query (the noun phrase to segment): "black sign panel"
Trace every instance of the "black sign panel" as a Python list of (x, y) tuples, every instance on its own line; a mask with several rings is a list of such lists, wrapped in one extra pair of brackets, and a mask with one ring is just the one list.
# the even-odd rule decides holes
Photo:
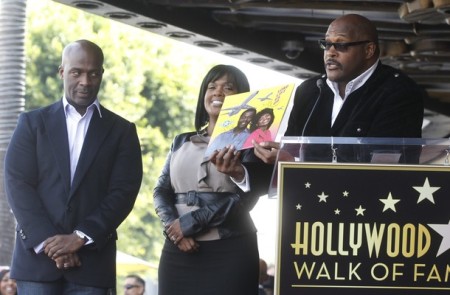
[(347, 294), (409, 294), (450, 294), (450, 166), (379, 165), (290, 163), (279, 163), (279, 194), (280, 202), (278, 251), (276, 281), (276, 295), (300, 294), (304, 295)]

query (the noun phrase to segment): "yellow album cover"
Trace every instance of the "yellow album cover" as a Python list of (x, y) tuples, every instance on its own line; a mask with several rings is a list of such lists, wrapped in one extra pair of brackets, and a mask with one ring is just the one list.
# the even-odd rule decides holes
[(252, 141), (260, 142), (265, 141), (274, 141), (276, 137), (286, 110), (289, 104), (295, 83), (291, 83), (229, 96), (225, 98), (223, 105), (209, 143), (205, 156), (207, 159), (215, 150), (219, 150), (226, 146), (231, 144), (238, 150), (240, 150), (253, 147)]

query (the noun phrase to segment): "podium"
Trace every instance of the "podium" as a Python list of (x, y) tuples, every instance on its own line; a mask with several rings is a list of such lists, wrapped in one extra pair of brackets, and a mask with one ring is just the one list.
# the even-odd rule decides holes
[(276, 255), (275, 294), (280, 295), (300, 294), (305, 295), (367, 294), (372, 295), (419, 294), (423, 295), (450, 294), (450, 140), (444, 139), (290, 137), (283, 137), (269, 195), (279, 199), (277, 251)]

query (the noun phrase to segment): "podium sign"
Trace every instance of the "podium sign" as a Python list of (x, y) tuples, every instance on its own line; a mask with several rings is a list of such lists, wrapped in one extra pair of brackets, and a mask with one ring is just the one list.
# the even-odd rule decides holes
[(279, 225), (275, 283), (276, 295), (372, 294), (420, 294), (424, 295), (441, 294), (450, 294), (450, 166), (426, 165), (278, 162)]

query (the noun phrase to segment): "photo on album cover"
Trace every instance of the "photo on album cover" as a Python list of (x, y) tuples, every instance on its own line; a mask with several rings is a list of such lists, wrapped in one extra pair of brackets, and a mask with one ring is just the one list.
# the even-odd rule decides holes
[(215, 150), (219, 150), (231, 144), (238, 150), (246, 149), (253, 147), (252, 141), (259, 143), (263, 141), (275, 141), (279, 129), (284, 115), (291, 98), (295, 84), (291, 83), (263, 89), (227, 96), (224, 101), (207, 149), (205, 153), (206, 160)]

